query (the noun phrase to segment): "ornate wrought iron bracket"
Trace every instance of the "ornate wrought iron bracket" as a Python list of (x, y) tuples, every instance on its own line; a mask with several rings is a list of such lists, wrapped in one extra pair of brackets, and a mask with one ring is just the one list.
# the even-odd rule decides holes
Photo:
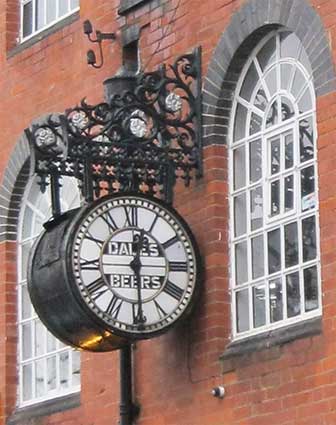
[(173, 65), (160, 67), (157, 71), (141, 74), (136, 77), (134, 88), (120, 94), (112, 94), (107, 102), (91, 106), (84, 100), (77, 106), (68, 110), (62, 115), (50, 115), (44, 124), (35, 125), (26, 130), (31, 152), (31, 172), (39, 175), (42, 192), (50, 183), (52, 196), (54, 217), (60, 213), (59, 190), (62, 176), (73, 176), (79, 180), (83, 196), (87, 202), (106, 193), (134, 191), (162, 197), (168, 202), (172, 202), (173, 188), (177, 178), (181, 178), (187, 186), (194, 177), (200, 177), (202, 172), (201, 123), (201, 52), (199, 47), (193, 53), (180, 56)]

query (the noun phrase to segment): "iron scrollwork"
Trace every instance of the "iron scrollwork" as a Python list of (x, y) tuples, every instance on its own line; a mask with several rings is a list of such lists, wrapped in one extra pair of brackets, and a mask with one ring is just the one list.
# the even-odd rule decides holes
[[(47, 185), (51, 183), (53, 196), (57, 200), (61, 176), (72, 176), (78, 178), (84, 199), (89, 202), (105, 193), (135, 191), (163, 197), (171, 203), (173, 187), (177, 178), (182, 178), (187, 186), (194, 177), (200, 177), (202, 173), (201, 156), (201, 81), (200, 48), (191, 53), (180, 56), (173, 65), (160, 67), (157, 71), (138, 75), (134, 90), (112, 95), (108, 101), (95, 105), (90, 105), (84, 100), (77, 106), (68, 110), (62, 115), (51, 115), (44, 124), (34, 125), (26, 131), (31, 150), (31, 170), (40, 177), (41, 190), (45, 190)], [(59, 205), (54, 205), (54, 215), (58, 215)]]

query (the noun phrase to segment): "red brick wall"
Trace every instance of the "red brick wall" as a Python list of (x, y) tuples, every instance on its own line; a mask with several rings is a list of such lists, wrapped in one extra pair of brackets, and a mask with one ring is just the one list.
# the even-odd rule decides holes
[[(206, 270), (202, 299), (192, 319), (182, 326), (157, 339), (137, 343), (134, 353), (134, 373), (135, 397), (142, 407), (138, 423), (142, 425), (306, 425), (336, 425), (336, 252), (336, 143), (336, 92), (319, 98), (317, 102), (322, 274), (323, 286), (323, 330), (320, 334), (241, 356), (233, 362), (218, 360), (229, 340), (230, 330), (230, 298), (228, 290), (228, 223), (226, 149), (223, 145), (207, 146), (204, 150), (204, 177), (186, 191), (178, 185), (175, 205), (190, 224), (199, 242)], [(85, 62), (86, 50), (92, 47), (82, 33), (82, 21), (89, 18), (99, 30), (118, 32), (123, 25), (136, 23), (142, 27), (140, 42), (143, 65), (156, 53), (149, 63), (149, 70), (201, 44), (203, 49), (203, 76), (214, 50), (233, 13), (245, 2), (241, 0), (181, 0), (174, 23), (166, 30), (178, 0), (152, 1), (130, 13), (127, 18), (117, 16), (118, 0), (81, 0), (80, 19), (21, 51), (14, 52), (17, 34), (17, 1), (7, 0), (0, 4), (0, 41), (1, 45), (0, 84), (0, 114), (1, 142), (0, 173), (4, 173), (17, 140), (32, 120), (48, 112), (62, 111), (85, 96), (91, 104), (103, 98), (102, 81), (116, 72), (121, 64), (121, 48), (118, 42), (103, 44), (106, 63), (102, 70), (89, 69)], [(118, 422), (119, 384), (118, 353), (96, 354), (82, 354), (82, 386), (80, 407), (42, 418), (40, 423), (51, 425), (105, 425)], [(3, 242), (0, 246), (0, 425), (4, 424), (15, 408), (16, 398), (16, 276), (15, 242)], [(312, 4), (324, 23), (334, 59), (336, 52), (336, 2), (332, 0), (314, 0)], [(222, 401), (210, 395), (211, 387), (224, 383), (227, 394)], [(157, 48), (163, 33), (165, 37)]]

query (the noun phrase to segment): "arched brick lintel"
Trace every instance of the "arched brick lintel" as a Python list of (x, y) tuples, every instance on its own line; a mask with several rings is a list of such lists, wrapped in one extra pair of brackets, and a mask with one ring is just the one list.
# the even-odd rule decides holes
[(23, 134), (16, 144), (10, 158), (4, 173), (0, 189), (0, 243), (4, 241), (16, 241), (18, 221), (22, 198), (29, 176), (29, 146), (26, 138)]
[(313, 81), (317, 97), (330, 93), (336, 89), (335, 71), (329, 45), (324, 27), (320, 17), (307, 0), (247, 0), (243, 7), (234, 14), (228, 26), (222, 35), (210, 61), (203, 89), (203, 145), (218, 144), (226, 144), (233, 92), (241, 69), (249, 53), (262, 37), (275, 28), (284, 27), (296, 34), (302, 43), (310, 60), (313, 73)]

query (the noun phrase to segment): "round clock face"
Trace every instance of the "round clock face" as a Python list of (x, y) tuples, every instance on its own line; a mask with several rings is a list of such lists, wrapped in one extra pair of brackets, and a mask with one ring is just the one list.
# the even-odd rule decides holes
[(198, 251), (190, 231), (184, 222), (175, 211), (158, 201), (135, 195), (103, 198), (87, 210), (77, 226), (72, 247), (72, 265), (76, 284), (82, 299), (93, 313), (113, 330), (122, 335), (132, 335), (136, 337), (148, 337), (153, 334), (161, 332), (169, 327), (188, 311), (193, 303), (197, 290), (197, 279), (199, 272)]

